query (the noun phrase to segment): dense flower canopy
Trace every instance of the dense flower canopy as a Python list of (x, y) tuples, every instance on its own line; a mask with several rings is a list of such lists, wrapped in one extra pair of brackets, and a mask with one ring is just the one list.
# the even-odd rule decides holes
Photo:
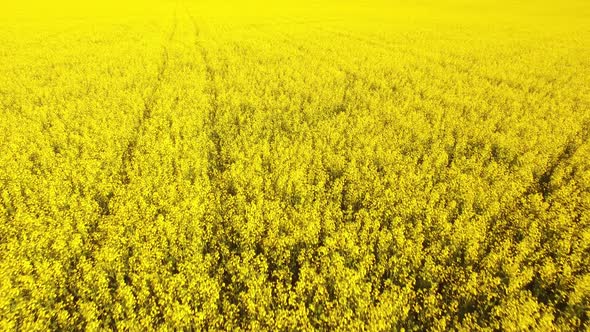
[(26, 0), (0, 15), (0, 307), (0, 330), (346, 330), (571, 330), (589, 328), (590, 310), (590, 4), (585, 1), (544, 2), (478, 1), (310, 2), (286, 4), (201, 2), (194, 0), (107, 1), (88, 4)]

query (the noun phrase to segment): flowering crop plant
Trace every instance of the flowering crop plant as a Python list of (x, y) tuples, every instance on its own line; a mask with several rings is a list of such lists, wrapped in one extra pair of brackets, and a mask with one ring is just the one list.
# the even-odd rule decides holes
[(355, 0), (245, 1), (229, 0), (5, 0), (0, 7), (0, 331), (400, 331), (590, 331), (590, 2), (586, 0)]

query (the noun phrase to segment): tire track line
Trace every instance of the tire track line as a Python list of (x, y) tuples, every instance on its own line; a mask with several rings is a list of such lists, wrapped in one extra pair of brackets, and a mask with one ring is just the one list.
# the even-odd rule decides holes
[(175, 10), (172, 25), (161, 51), (161, 54), (154, 81), (147, 95), (144, 99), (143, 106), (138, 123), (134, 129), (134, 133), (125, 148), (121, 157), (121, 167), (119, 173), (121, 183), (125, 185), (129, 184), (131, 180), (129, 172), (134, 162), (136, 155), (137, 144), (141, 136), (145, 134), (147, 124), (153, 117), (153, 110), (156, 100), (156, 96), (160, 89), (163, 83), (164, 77), (168, 68), (169, 58), (169, 47), (176, 34), (178, 22), (176, 11)]
[[(239, 300), (234, 289), (236, 284), (232, 281), (236, 272), (227, 268), (228, 262), (239, 253), (240, 239), (240, 233), (232, 222), (232, 214), (236, 207), (235, 203), (236, 189), (227, 168), (233, 163), (224, 154), (224, 140), (236, 138), (224, 134), (222, 123), (222, 100), (220, 100), (220, 89), (215, 83), (226, 84), (232, 79), (223, 71), (223, 65), (229, 65), (229, 59), (223, 50), (217, 49), (214, 55), (204, 44), (201, 30), (196, 19), (187, 9), (187, 13), (193, 26), (194, 32), (194, 47), (200, 55), (205, 69), (205, 81), (204, 91), (209, 97), (208, 114), (206, 126), (207, 135), (212, 145), (207, 152), (208, 165), (207, 174), (210, 185), (209, 199), (210, 207), (207, 213), (215, 222), (205, 223), (203, 253), (214, 253), (218, 255), (216, 262), (207, 273), (221, 284), (218, 301), (218, 314), (224, 315), (225, 301), (239, 306)], [(210, 40), (215, 38), (207, 36)]]
[(220, 104), (219, 98), (220, 94), (215, 82), (223, 74), (218, 72), (213, 65), (213, 61), (210, 52), (203, 43), (202, 32), (196, 18), (190, 12), (187, 7), (185, 8), (194, 30), (194, 47), (200, 55), (205, 68), (205, 85), (204, 89), (205, 93), (209, 98), (209, 104), (207, 118), (208, 125), (210, 132), (208, 136), (213, 145), (213, 149), (209, 151), (209, 155), (208, 159), (210, 163), (208, 170), (208, 177), (211, 182), (215, 182), (227, 168), (227, 163), (223, 157), (223, 146), (221, 136), (216, 128), (219, 120)]

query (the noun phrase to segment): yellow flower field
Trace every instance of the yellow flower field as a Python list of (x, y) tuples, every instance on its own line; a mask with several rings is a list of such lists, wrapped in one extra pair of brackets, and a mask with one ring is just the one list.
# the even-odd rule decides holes
[(306, 331), (590, 330), (590, 2), (584, 0), (542, 1), (442, 0), (309, 0), (285, 2), (189, 0), (23, 1), (4, 3), (0, 9), (0, 331), (88, 330), (147, 331), (153, 330)]

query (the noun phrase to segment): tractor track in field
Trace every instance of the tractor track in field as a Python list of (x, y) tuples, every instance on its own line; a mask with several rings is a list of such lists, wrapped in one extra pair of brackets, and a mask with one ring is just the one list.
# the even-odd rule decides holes
[(162, 85), (168, 68), (169, 60), (169, 47), (176, 34), (178, 22), (177, 15), (175, 11), (172, 26), (162, 47), (160, 59), (156, 72), (155, 77), (147, 95), (144, 99), (138, 122), (133, 131), (133, 133), (124, 150), (121, 157), (121, 167), (119, 173), (121, 183), (126, 185), (130, 183), (129, 171), (134, 161), (138, 142), (141, 136), (145, 133), (147, 124), (153, 117), (153, 111), (156, 101), (156, 96)]
[[(142, 136), (146, 135), (148, 124), (153, 117), (153, 109), (156, 103), (156, 98), (157, 94), (164, 82), (167, 71), (169, 67), (169, 47), (176, 35), (178, 20), (175, 12), (172, 24), (167, 36), (161, 49), (161, 54), (153, 80), (148, 92), (143, 101), (143, 107), (140, 109), (137, 124), (133, 127), (133, 131), (124, 148), (120, 158), (121, 162), (116, 175), (119, 181), (119, 185), (124, 189), (128, 187), (132, 181), (131, 173), (138, 154), (140, 153), (137, 148), (140, 140)], [(102, 218), (113, 215), (111, 201), (117, 196), (113, 191), (106, 194), (98, 193), (92, 198), (98, 204), (99, 218), (90, 225), (89, 230), (92, 246), (97, 248), (101, 247), (102, 239), (98, 228)], [(90, 253), (90, 258), (93, 259), (93, 253)]]
[(192, 24), (194, 37), (194, 46), (200, 56), (205, 68), (205, 83), (204, 90), (209, 99), (209, 105), (207, 117), (207, 126), (210, 131), (208, 135), (210, 140), (213, 144), (213, 149), (209, 151), (209, 156), (208, 158), (210, 165), (208, 169), (208, 178), (213, 182), (226, 170), (227, 166), (223, 156), (223, 144), (221, 136), (216, 128), (219, 120), (220, 104), (219, 97), (220, 93), (216, 84), (216, 79), (225, 75), (215, 69), (210, 52), (203, 43), (202, 38), (201, 29), (197, 20), (186, 7), (186, 13)]
[[(224, 136), (222, 122), (223, 100), (220, 100), (221, 88), (216, 82), (226, 82), (227, 74), (224, 70), (224, 65), (228, 65), (228, 58), (223, 54), (217, 52), (213, 53), (203, 42), (203, 37), (198, 21), (187, 8), (187, 14), (193, 26), (194, 46), (200, 56), (205, 68), (205, 81), (204, 92), (209, 96), (208, 114), (206, 118), (206, 131), (212, 146), (207, 151), (208, 166), (206, 174), (211, 187), (210, 200), (213, 204), (207, 213), (217, 222), (205, 224), (207, 234), (218, 234), (216, 238), (205, 235), (203, 252), (218, 252), (217, 266), (225, 266), (238, 249), (240, 236), (231, 221), (231, 214), (235, 208), (234, 200), (237, 192), (228, 170), (233, 162), (226, 155), (224, 141), (233, 137)], [(234, 278), (234, 273), (226, 269), (221, 272), (215, 268), (208, 271), (210, 277), (216, 278), (223, 284), (218, 301), (219, 314), (226, 314), (221, 310), (223, 301), (228, 301), (235, 305), (239, 305), (239, 299), (229, 286)], [(214, 39), (212, 35), (206, 37)], [(226, 254), (229, 250), (230, 254)]]
[(194, 45), (197, 51), (200, 55), (205, 68), (206, 84), (205, 90), (208, 95), (211, 96), (211, 109), (208, 116), (210, 124), (214, 124), (216, 121), (218, 104), (219, 102), (219, 93), (215, 85), (215, 79), (218, 74), (212, 64), (211, 58), (208, 49), (202, 44), (201, 30), (195, 17), (187, 9), (186, 12), (192, 24), (194, 32)]

